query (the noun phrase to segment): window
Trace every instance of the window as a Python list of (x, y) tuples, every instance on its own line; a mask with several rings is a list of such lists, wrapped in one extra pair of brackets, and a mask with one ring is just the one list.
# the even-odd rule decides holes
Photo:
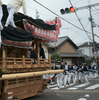
[(84, 49), (79, 49), (81, 50), (77, 50), (77, 51), (79, 54), (83, 54), (84, 53)]
[(84, 53), (84, 49), (82, 49), (82, 53)]

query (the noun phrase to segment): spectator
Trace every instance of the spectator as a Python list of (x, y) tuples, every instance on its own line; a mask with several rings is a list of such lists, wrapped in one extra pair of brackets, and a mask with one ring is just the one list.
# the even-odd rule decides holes
[(42, 47), (41, 43), (39, 44), (40, 50), (40, 58), (45, 59), (45, 55), (44, 50)]
[(34, 60), (31, 61), (35, 64), (36, 60), (35, 59), (38, 59), (36, 52), (35, 54), (34, 46), (30, 49), (29, 50), (29, 58), (34, 58)]
[(33, 46), (30, 50), (30, 58), (38, 59), (37, 54), (36, 55), (35, 51)]

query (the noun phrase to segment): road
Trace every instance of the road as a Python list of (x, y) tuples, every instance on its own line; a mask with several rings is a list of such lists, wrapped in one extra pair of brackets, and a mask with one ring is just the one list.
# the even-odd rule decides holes
[(83, 82), (82, 83), (78, 83), (75, 85), (74, 85), (71, 83), (68, 87), (68, 84), (65, 88), (63, 85), (63, 88), (59, 89), (56, 84), (49, 85), (49, 89), (44, 90), (43, 94), (38, 95), (31, 98), (25, 99), (23, 100), (99, 100), (99, 75), (98, 78), (91, 80), (89, 80), (90, 84), (87, 84)]

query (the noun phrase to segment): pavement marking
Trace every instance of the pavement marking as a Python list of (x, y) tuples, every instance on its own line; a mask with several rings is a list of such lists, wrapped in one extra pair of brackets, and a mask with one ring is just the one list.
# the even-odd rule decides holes
[(99, 87), (99, 84), (94, 84), (96, 85), (93, 85), (89, 87), (85, 88), (85, 90), (90, 89), (95, 89)]
[[(48, 89), (53, 90), (57, 90), (63, 88), (65, 88), (64, 85), (60, 88), (59, 89), (56, 83), (55, 85), (51, 85), (47, 86)], [(70, 84), (68, 85), (65, 86), (68, 87), (73, 85), (75, 84)]]
[(67, 90), (76, 90), (81, 87), (83, 87), (87, 85), (89, 85), (85, 83), (83, 84), (77, 85), (73, 87), (68, 88)]
[(67, 90), (75, 90), (79, 88), (72, 87), (71, 88), (67, 88)]
[(95, 80), (99, 80), (99, 79), (92, 79)]
[(71, 84), (65, 86), (68, 87), (74, 85), (72, 82)]
[(64, 86), (61, 86), (61, 88), (64, 88)]
[(87, 85), (89, 85), (85, 83), (83, 84), (82, 84), (74, 86), (75, 87), (80, 88), (78, 87), (83, 87)]
[(88, 100), (85, 98), (79, 98), (81, 99), (77, 99), (80, 100)]
[(54, 87), (58, 85), (56, 84), (52, 85), (47, 86), (50, 88), (50, 87)]
[(89, 94), (87, 94), (83, 97), (89, 97)]
[[(46, 87), (52, 88), (53, 87), (57, 87), (57, 84), (53, 84), (55, 85), (49, 85)], [(68, 87), (73, 85), (75, 84), (70, 84), (68, 85), (65, 86)], [(63, 85), (62, 87), (64, 87)]]
[(61, 88), (56, 87), (54, 88), (50, 88), (50, 90), (57, 90)]

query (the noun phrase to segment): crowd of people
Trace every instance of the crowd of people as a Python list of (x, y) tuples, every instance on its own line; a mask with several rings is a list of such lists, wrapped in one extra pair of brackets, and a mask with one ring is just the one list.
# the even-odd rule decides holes
[(97, 77), (98, 75), (98, 71), (96, 66), (95, 65), (91, 65), (88, 63), (89, 64), (84, 63), (80, 65), (70, 64), (68, 66), (66, 62), (61, 62), (63, 63), (59, 62), (58, 63), (55, 67), (55, 69), (59, 70), (62, 69), (64, 70), (64, 73), (58, 73), (56, 77), (57, 77), (57, 84), (58, 88), (62, 88), (62, 84), (64, 84), (65, 88), (67, 83), (68, 86), (72, 81), (74, 85), (75, 84), (78, 82), (86, 82), (84, 83), (89, 84), (89, 79), (92, 79)]

